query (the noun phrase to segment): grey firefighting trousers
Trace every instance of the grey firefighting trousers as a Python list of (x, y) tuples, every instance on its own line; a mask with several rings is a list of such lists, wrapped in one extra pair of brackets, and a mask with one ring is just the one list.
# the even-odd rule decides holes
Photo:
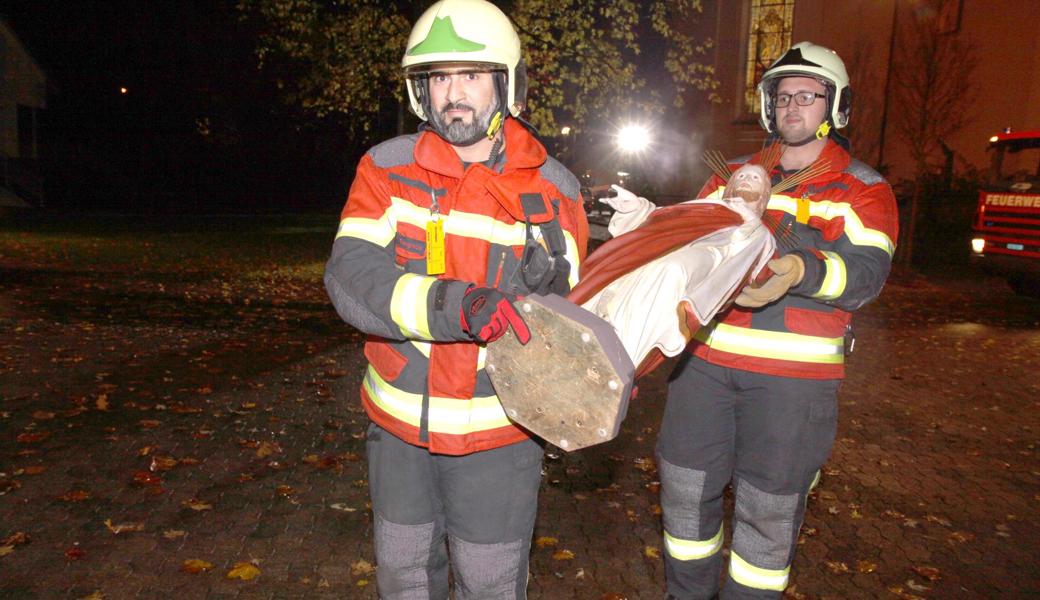
[(530, 545), (535, 520), (543, 451), (540, 444), (530, 440), (491, 450), (460, 456), (437, 455), (406, 443), (372, 423), (368, 429), (367, 448), (370, 491), (374, 515), (374, 530), (378, 589), (381, 600), (440, 600), (449, 598), (449, 549), (455, 600), (526, 599)]
[(836, 432), (838, 380), (815, 380), (778, 377), (719, 367), (689, 355), (678, 366), (669, 385), (667, 401), (657, 447), (665, 541), (665, 566), (669, 599), (696, 600), (718, 598), (723, 557), (723, 491), (732, 482), (735, 500), (729, 570), (720, 597), (726, 599), (780, 598), (787, 583), (808, 494), (830, 452)]

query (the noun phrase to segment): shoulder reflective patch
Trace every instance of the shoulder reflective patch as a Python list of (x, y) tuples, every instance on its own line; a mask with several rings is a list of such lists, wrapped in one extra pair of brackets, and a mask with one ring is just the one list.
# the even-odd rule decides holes
[(396, 137), (381, 143), (371, 148), (368, 152), (376, 166), (380, 168), (388, 168), (410, 164), (414, 162), (413, 150), (420, 134), (416, 133)]
[(852, 159), (849, 165), (843, 172), (854, 177), (865, 185), (869, 186), (887, 181), (875, 170), (859, 160)]
[(378, 219), (350, 217), (341, 220), (337, 231), (336, 238), (345, 237), (351, 237), (368, 241), (380, 247), (386, 247), (395, 237), (395, 231), (385, 215)]
[(552, 157), (548, 157), (546, 161), (539, 169), (539, 174), (546, 180), (551, 183), (564, 195), (569, 199), (573, 201), (577, 201), (580, 191), (580, 186), (574, 175), (558, 161)]
[[(884, 251), (890, 256), (894, 255), (895, 246), (891, 238), (883, 232), (865, 227), (849, 203), (820, 200), (810, 202), (809, 211), (810, 217), (816, 217), (826, 220), (830, 220), (840, 217), (844, 219), (844, 233), (854, 245), (877, 247)], [(770, 199), (768, 205), (768, 209), (784, 211), (794, 216), (798, 215), (798, 198), (775, 193)]]

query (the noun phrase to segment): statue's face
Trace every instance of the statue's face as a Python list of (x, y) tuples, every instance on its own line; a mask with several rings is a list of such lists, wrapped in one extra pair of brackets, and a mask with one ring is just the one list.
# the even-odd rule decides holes
[(743, 201), (752, 212), (759, 216), (763, 214), (770, 195), (771, 185), (768, 174), (763, 167), (753, 164), (745, 164), (731, 175), (722, 198), (737, 201)]

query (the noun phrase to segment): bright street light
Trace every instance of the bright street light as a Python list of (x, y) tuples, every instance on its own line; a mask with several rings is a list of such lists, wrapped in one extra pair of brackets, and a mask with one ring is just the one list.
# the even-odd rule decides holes
[(649, 129), (643, 125), (635, 124), (631, 124), (623, 127), (619, 130), (616, 139), (616, 145), (622, 152), (631, 153), (636, 153), (641, 152), (647, 149), (651, 142), (651, 138)]
[(571, 130), (571, 126), (563, 126), (561, 130), (561, 134), (565, 136), (570, 134)]

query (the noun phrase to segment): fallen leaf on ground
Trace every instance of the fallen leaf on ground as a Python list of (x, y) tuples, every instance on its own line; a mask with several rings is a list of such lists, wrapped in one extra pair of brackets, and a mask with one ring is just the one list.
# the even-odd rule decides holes
[(342, 503), (335, 503), (330, 505), (330, 508), (341, 511), (346, 512), (356, 512), (357, 509)]
[(973, 540), (975, 536), (973, 534), (961, 531), (955, 531), (949, 535), (949, 539), (951, 542), (962, 543)]
[(351, 565), (351, 574), (354, 576), (368, 576), (375, 572), (375, 567), (370, 563), (363, 559), (361, 559)]
[(60, 500), (68, 502), (79, 502), (84, 501), (90, 498), (91, 494), (84, 490), (73, 490), (59, 496)]
[(0, 545), (0, 557), (2, 557), (11, 554), (14, 550), (14, 545)]
[(17, 490), (21, 487), (21, 483), (17, 480), (7, 479), (0, 479), (0, 495), (3, 495), (11, 491)]
[(276, 488), (276, 494), (287, 497), (291, 496), (296, 492), (291, 486), (285, 485), (281, 485)]
[(847, 564), (843, 562), (837, 561), (825, 561), (826, 566), (835, 574), (847, 572), (849, 570)]
[(20, 545), (28, 543), (31, 539), (23, 532), (17, 532), (0, 541), (0, 545)]
[(154, 486), (162, 483), (162, 478), (148, 471), (136, 471), (133, 476), (133, 480), (136, 484), (146, 486)]
[(558, 539), (554, 537), (541, 536), (536, 539), (535, 543), (537, 548), (553, 547), (558, 544)]
[(103, 600), (107, 597), (99, 590), (97, 590), (90, 594), (79, 598), (76, 600)]
[(650, 546), (645, 546), (644, 551), (644, 555), (648, 558), (655, 559), (659, 559), (661, 556), (660, 550), (658, 548)]
[(225, 576), (229, 579), (237, 579), (245, 581), (252, 580), (261, 574), (260, 570), (257, 566), (250, 562), (243, 561), (241, 562), (237, 562), (233, 567)]
[(109, 403), (108, 401), (107, 394), (100, 394), (96, 400), (95, 405), (97, 410), (102, 411), (107, 411), (109, 407)]
[(283, 451), (277, 443), (266, 441), (262, 441), (256, 451), (256, 458), (265, 458), (276, 453), (280, 453)]
[(861, 573), (871, 573), (876, 571), (878, 564), (873, 562), (864, 560), (857, 561), (857, 571)]
[(139, 427), (146, 429), (153, 429), (158, 428), (161, 424), (161, 422), (157, 420), (147, 419), (139, 421)]
[(32, 413), (32, 418), (36, 420), (48, 420), (54, 418), (55, 414), (54, 412), (38, 410)]
[(948, 527), (949, 527), (953, 524), (946, 518), (934, 515), (927, 515), (926, 520), (930, 522), (939, 524)]
[(149, 445), (143, 447), (138, 450), (138, 456), (146, 456), (153, 452), (157, 447), (153, 445)]
[(935, 581), (941, 578), (941, 573), (938, 568), (927, 566), (915, 566), (911, 569), (919, 575), (930, 581)]
[(70, 560), (78, 560), (86, 556), (86, 552), (81, 548), (77, 546), (73, 546), (65, 550), (64, 555)]
[(48, 432), (27, 432), (17, 435), (17, 441), (21, 443), (37, 443), (49, 437), (50, 433)]
[(206, 561), (199, 559), (188, 559), (183, 562), (180, 570), (184, 572), (195, 574), (211, 569), (214, 565)]
[(213, 508), (211, 504), (195, 499), (183, 501), (182, 505), (193, 510), (200, 511), (206, 510), (210, 510)]
[(46, 471), (47, 467), (39, 465), (32, 465), (34, 466), (29, 466), (24, 469), (25, 473), (29, 475), (37, 475), (42, 473)]
[(553, 553), (552, 558), (555, 560), (572, 560), (575, 556), (573, 552), (564, 548)]
[(150, 466), (151, 472), (163, 471), (167, 471), (177, 466), (178, 460), (170, 456), (153, 456)]
[(167, 539), (177, 539), (185, 536), (186, 532), (182, 530), (167, 530), (163, 532), (163, 537)]
[(109, 530), (114, 534), (118, 534), (130, 532), (143, 531), (144, 529), (144, 524), (133, 522), (129, 523), (113, 524), (112, 519), (106, 519), (104, 523)]

